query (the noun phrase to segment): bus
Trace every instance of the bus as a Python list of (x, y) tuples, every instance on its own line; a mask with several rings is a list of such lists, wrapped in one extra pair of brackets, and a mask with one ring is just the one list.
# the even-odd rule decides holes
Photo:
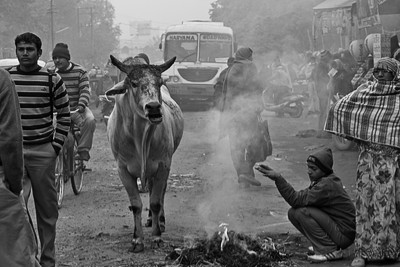
[(198, 21), (188, 21), (181, 24), (168, 27), (161, 37), (160, 49), (162, 50), (164, 62), (176, 56), (176, 60), (172, 67), (162, 74), (170, 91), (171, 97), (181, 105), (204, 105), (211, 106), (213, 103), (214, 85), (221, 71), (227, 67), (227, 59), (233, 55), (237, 47), (232, 28), (224, 26), (222, 22)]

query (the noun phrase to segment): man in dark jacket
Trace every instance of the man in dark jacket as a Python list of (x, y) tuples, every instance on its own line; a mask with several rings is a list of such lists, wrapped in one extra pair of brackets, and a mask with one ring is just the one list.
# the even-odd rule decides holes
[(235, 59), (234, 57), (229, 57), (227, 61), (227, 63), (228, 67), (221, 71), (221, 72), (214, 86), (214, 106), (216, 106), (220, 111), (222, 107), (219, 105), (221, 102), (221, 98), (223, 89), (223, 85), (227, 75), (228, 71), (233, 64), (233, 63)]
[(262, 107), (261, 97), (263, 88), (258, 77), (258, 72), (256, 67), (252, 60), (253, 51), (249, 47), (244, 47), (237, 50), (234, 62), (232, 66), (227, 72), (226, 79), (223, 85), (220, 124), (220, 137), (228, 135), (230, 144), (231, 156), (238, 178), (239, 183), (246, 187), (250, 185), (259, 186), (262, 184), (255, 179), (253, 168), (256, 162), (260, 162), (265, 160), (268, 153), (263, 153), (269, 149), (262, 150), (268, 146), (266, 141), (260, 130), (259, 117)]
[(311, 262), (321, 262), (340, 259), (344, 256), (342, 250), (348, 247), (354, 242), (355, 236), (355, 208), (353, 203), (348, 194), (343, 187), (340, 179), (334, 174), (332, 169), (333, 163), (332, 149), (326, 148), (310, 155), (307, 159), (308, 173), (311, 183), (309, 187), (303, 190), (297, 191), (277, 172), (273, 171), (270, 167), (261, 164), (256, 167), (262, 174), (274, 181), (280, 193), (285, 200), (291, 207), (288, 213), (288, 217), (292, 224), (312, 243), (315, 254), (308, 257)]

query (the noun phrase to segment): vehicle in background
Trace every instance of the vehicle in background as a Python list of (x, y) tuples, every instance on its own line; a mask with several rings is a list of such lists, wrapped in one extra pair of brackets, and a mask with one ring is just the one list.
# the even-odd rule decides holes
[(280, 99), (279, 103), (271, 103), (270, 101), (272, 98), (268, 88), (263, 91), (262, 96), (263, 103), (265, 111), (270, 111), (275, 112), (278, 117), (282, 117), (286, 114), (293, 118), (300, 118), (303, 112), (304, 106), (305, 96), (301, 94), (294, 93), (290, 93), (284, 96)]
[[(0, 59), (0, 67), (3, 68), (7, 68), (12, 67), (20, 64), (17, 58), (6, 58), (4, 59)], [(38, 64), (42, 67), (44, 67), (46, 64), (47, 63), (41, 60), (38, 60)]]
[(163, 73), (163, 77), (170, 91), (171, 97), (181, 105), (204, 105), (213, 106), (214, 85), (221, 71), (227, 67), (227, 59), (233, 55), (236, 49), (236, 45), (232, 28), (224, 26), (222, 22), (198, 21), (188, 21), (181, 24), (168, 27), (161, 37), (161, 42), (159, 47), (163, 52), (163, 60), (166, 61), (176, 56), (175, 64), (168, 70)]

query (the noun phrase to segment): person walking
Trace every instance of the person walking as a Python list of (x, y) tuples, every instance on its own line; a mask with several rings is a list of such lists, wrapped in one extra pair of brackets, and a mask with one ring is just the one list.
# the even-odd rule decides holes
[(235, 59), (234, 57), (229, 57), (227, 61), (227, 67), (221, 71), (221, 72), (217, 79), (215, 84), (214, 85), (214, 95), (213, 93), (214, 106), (219, 110), (221, 110), (221, 98), (223, 89), (223, 85), (226, 78), (227, 73), (231, 66), (232, 66)]
[(260, 182), (256, 180), (253, 168), (256, 162), (264, 161), (268, 155), (272, 154), (272, 147), (270, 142), (267, 121), (261, 122), (260, 113), (262, 110), (262, 102), (261, 97), (263, 88), (258, 78), (258, 72), (256, 67), (252, 60), (253, 51), (249, 47), (244, 47), (237, 50), (234, 62), (228, 72), (223, 86), (221, 115), (220, 120), (220, 138), (228, 134), (230, 144), (231, 156), (238, 178), (238, 183), (246, 187), (250, 185), (261, 186)]
[(71, 114), (72, 121), (80, 128), (81, 136), (78, 145), (78, 159), (87, 161), (91, 158), (89, 152), (92, 147), (94, 133), (96, 126), (95, 118), (92, 112), (88, 107), (90, 99), (91, 90), (90, 89), (88, 72), (80, 65), (70, 61), (70, 54), (67, 43), (57, 43), (52, 52), (52, 57), (55, 64), (55, 72), (59, 74), (63, 80), (67, 90), (69, 98), (70, 110), (72, 111), (77, 110), (78, 112)]
[[(8, 70), (15, 84), (21, 111), (21, 115), (23, 139), (24, 170), (23, 187), (24, 199), (27, 204), (31, 191), (33, 192), (34, 202), (36, 211), (37, 225), (41, 249), (40, 263), (42, 267), (55, 267), (55, 248), (56, 224), (58, 217), (57, 194), (55, 186), (55, 166), (56, 158), (62, 148), (70, 126), (70, 114), (68, 97), (64, 83), (59, 75), (50, 73), (38, 65), (38, 60), (42, 54), (42, 42), (38, 36), (30, 32), (26, 32), (15, 37), (16, 54), (20, 64)], [(53, 126), (53, 111), (57, 112), (55, 126)]]
[(24, 166), (23, 157), (23, 145), (20, 109), (14, 83), (6, 70), (0, 68), (0, 241), (0, 261), (2, 265), (13, 267), (40, 267), (39, 261), (37, 257), (38, 249), (34, 229), (30, 222), (23, 198), (22, 193), (22, 183)]
[(351, 139), (359, 146), (356, 182), (356, 220), (355, 257), (350, 266), (357, 267), (362, 267), (369, 261), (382, 261), (386, 260), (395, 261), (399, 259), (400, 245), (400, 172), (399, 164), (400, 160), (400, 123), (399, 119), (400, 101), (400, 63), (392, 58), (384, 57), (376, 62), (373, 69), (373, 81), (369, 81), (359, 86), (356, 90), (342, 98), (330, 108), (325, 127), (325, 131)]
[(329, 134), (323, 131), (329, 105), (330, 105), (329, 100), (329, 92), (327, 87), (330, 80), (330, 78), (328, 74), (330, 70), (329, 64), (332, 59), (332, 54), (326, 50), (322, 50), (319, 55), (319, 59), (315, 68), (312, 75), (312, 78), (315, 82), (315, 86), (319, 100), (319, 113), (317, 134), (316, 138), (330, 138)]
[(281, 174), (275, 171), (268, 166), (263, 164), (256, 166), (256, 169), (264, 175), (274, 181), (277, 188), (281, 195), (291, 207), (288, 212), (288, 217), (290, 221), (312, 244), (312, 250), (315, 254), (308, 256), (308, 260), (316, 263), (328, 261), (338, 260), (343, 258), (343, 250), (352, 245), (355, 237), (355, 207), (350, 197), (344, 188), (340, 179), (333, 171), (333, 156), (330, 148), (325, 148), (308, 156), (307, 161), (308, 173), (311, 184), (308, 188), (297, 191), (283, 178)]

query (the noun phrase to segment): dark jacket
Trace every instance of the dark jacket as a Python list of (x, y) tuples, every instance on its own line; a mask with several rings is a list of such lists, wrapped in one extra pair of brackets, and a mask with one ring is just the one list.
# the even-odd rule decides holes
[(4, 170), (5, 180), (9, 187), (9, 189), (18, 196), (22, 188), (23, 166), (22, 134), (20, 109), (17, 95), (13, 81), (12, 81), (8, 72), (0, 68), (0, 163)]
[[(214, 86), (214, 95), (213, 95), (215, 104), (216, 103), (220, 103), (222, 99), (221, 100), (222, 95), (224, 82), (226, 77), (226, 75), (230, 67), (228, 67), (221, 71), (221, 72)], [(219, 109), (222, 107), (218, 107)]]
[[(223, 92), (227, 91), (226, 92), (225, 101), (225, 109), (247, 108), (250, 107), (257, 108), (261, 108), (262, 103), (261, 98), (263, 87), (259, 79), (257, 67), (255, 65), (251, 60), (235, 60), (234, 63), (227, 73), (227, 78), (224, 87)], [(245, 100), (246, 106), (243, 105)]]
[(355, 207), (350, 197), (343, 187), (341, 180), (333, 173), (316, 181), (308, 188), (298, 191), (297, 191), (282, 177), (276, 179), (275, 183), (281, 195), (291, 207), (295, 208), (311, 206), (317, 208), (326, 213), (336, 222), (341, 232), (341, 233), (354, 240), (355, 236), (356, 221), (355, 223)]

